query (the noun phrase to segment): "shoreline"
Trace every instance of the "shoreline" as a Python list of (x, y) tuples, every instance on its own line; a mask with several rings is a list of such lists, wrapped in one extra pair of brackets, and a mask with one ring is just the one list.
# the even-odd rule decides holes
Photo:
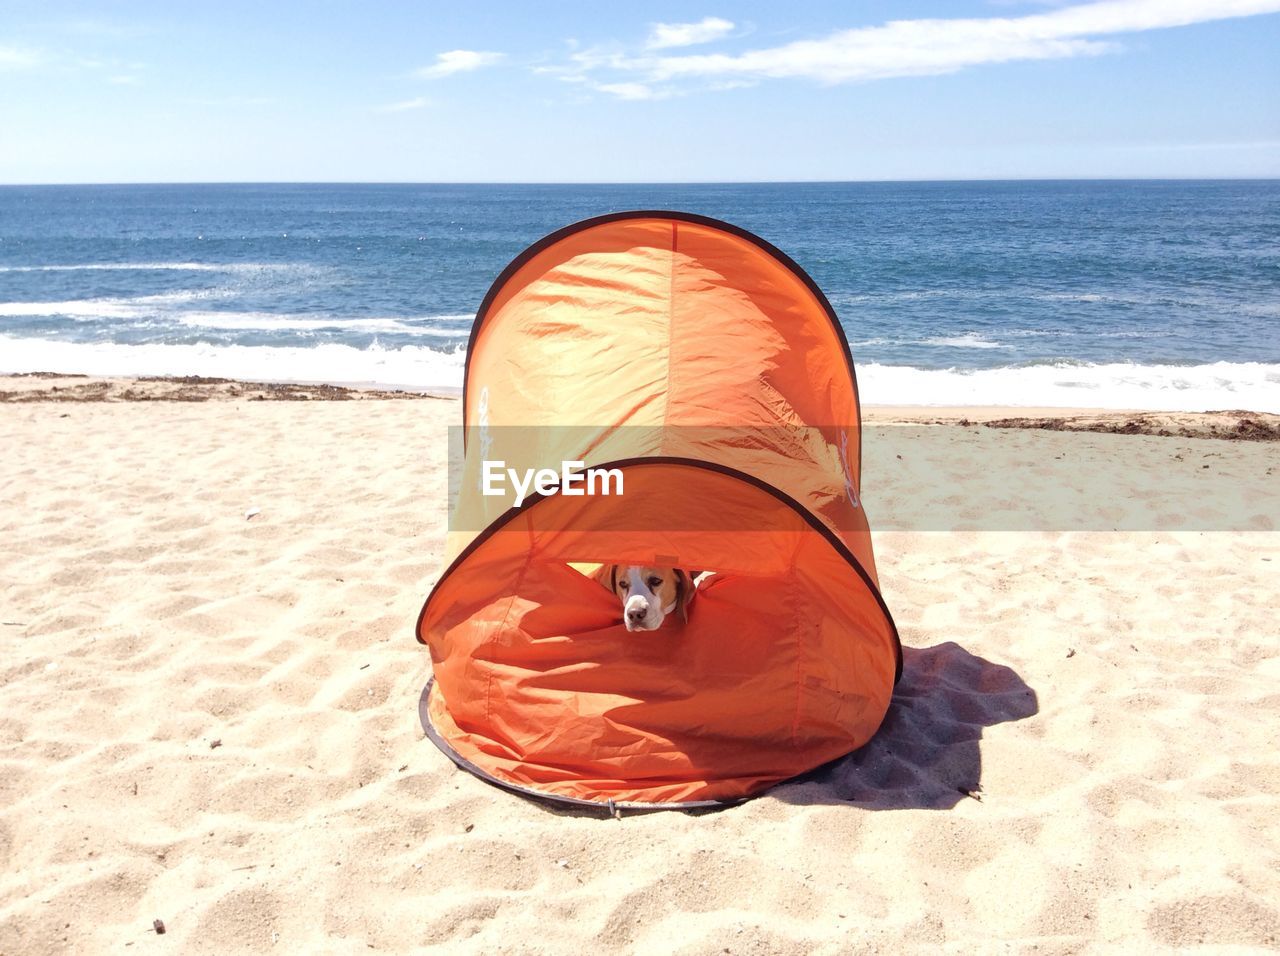
[[(1133, 409), (1033, 406), (882, 405), (866, 404), (862, 408), (864, 427), (937, 425), (963, 427), (979, 425), (985, 428), (1097, 433), (1182, 438), (1208, 438), (1235, 441), (1280, 441), (1280, 415), (1239, 409), (1174, 412)], [(80, 403), (250, 401), (349, 401), (460, 400), (462, 390), (448, 387), (394, 388), (372, 385), (351, 386), (312, 382), (266, 382), (198, 376), (134, 376), (114, 377), (67, 373), (33, 372), (0, 375), (0, 404), (26, 404), (38, 402)]]

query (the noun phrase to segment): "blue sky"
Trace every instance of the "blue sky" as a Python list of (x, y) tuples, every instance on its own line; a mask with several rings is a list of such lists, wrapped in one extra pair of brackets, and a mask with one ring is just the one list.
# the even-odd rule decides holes
[(1105, 177), (1280, 177), (1280, 0), (985, 0), (758, 3), (436, 2), (89, 2), (6, 0), (0, 7), (0, 182), (365, 181), (717, 181)]

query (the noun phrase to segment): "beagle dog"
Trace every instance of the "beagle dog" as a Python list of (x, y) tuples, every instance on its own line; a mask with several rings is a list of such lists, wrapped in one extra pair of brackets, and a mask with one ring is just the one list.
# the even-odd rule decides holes
[(623, 623), (628, 631), (651, 631), (660, 627), (668, 614), (678, 612), (682, 621), (687, 621), (687, 608), (695, 593), (694, 574), (685, 570), (666, 567), (653, 567), (604, 565), (593, 574), (594, 579), (620, 599), (623, 606)]

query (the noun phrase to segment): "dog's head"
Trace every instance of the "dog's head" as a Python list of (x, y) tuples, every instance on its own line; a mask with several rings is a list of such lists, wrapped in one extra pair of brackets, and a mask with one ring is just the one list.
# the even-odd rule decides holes
[(693, 595), (694, 589), (692, 576), (685, 570), (676, 568), (606, 565), (600, 569), (599, 580), (619, 597), (623, 606), (623, 621), (628, 631), (655, 630), (661, 626), (667, 615), (677, 611), (683, 620), (687, 620), (687, 606)]

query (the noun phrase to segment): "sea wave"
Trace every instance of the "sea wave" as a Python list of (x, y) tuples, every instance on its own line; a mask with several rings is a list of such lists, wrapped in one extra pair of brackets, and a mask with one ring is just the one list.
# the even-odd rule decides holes
[[(168, 318), (187, 327), (247, 331), (334, 331), (360, 333), (387, 333), (436, 338), (465, 338), (470, 330), (466, 327), (434, 328), (411, 324), (396, 318), (354, 318), (285, 316), (261, 312), (236, 312), (191, 311), (174, 314)], [(436, 321), (434, 317), (422, 321)]]
[(154, 307), (148, 308), (138, 304), (137, 300), (114, 300), (101, 299), (54, 302), (10, 302), (0, 303), (0, 317), (18, 318), (65, 317), (81, 320), (137, 318), (154, 312)]
[(1059, 362), (978, 369), (926, 369), (865, 363), (858, 367), (859, 390), (863, 402), (883, 405), (1071, 407), (1165, 411), (1203, 411), (1233, 409), (1280, 413), (1280, 364), (1218, 362), (1199, 365), (1144, 365), (1133, 363), (1073, 363)]
[(90, 271), (170, 271), (235, 273), (240, 272), (297, 271), (316, 268), (300, 263), (240, 262), (234, 263), (181, 262), (140, 262), (130, 263), (47, 264), (16, 266), (0, 266), (0, 273), (67, 272)]
[[(1188, 366), (1166, 365), (1059, 363), (975, 369), (933, 369), (866, 363), (858, 365), (859, 392), (864, 403), (877, 405), (1071, 407), (1173, 411), (1200, 411), (1234, 409), (1280, 413), (1280, 364), (1220, 362)], [(446, 350), (417, 345), (389, 348), (375, 344), (365, 349), (331, 342), (311, 347), (276, 346), (80, 343), (0, 335), (0, 374), (41, 371), (112, 376), (147, 375), (196, 375), (254, 380), (366, 384), (418, 388), (456, 388), (462, 385), (465, 350), (460, 343)]]
[(461, 387), (465, 351), (461, 345), (444, 351), (423, 346), (407, 346), (391, 349), (376, 344), (364, 349), (329, 342), (312, 347), (283, 347), (194, 344), (155, 344), (77, 343), (0, 335), (0, 373), (45, 372), (74, 373), (102, 376), (180, 376), (193, 375), (273, 382), (315, 382), (335, 384), (374, 384), (397, 387)]
[(851, 293), (829, 293), (828, 300), (836, 307), (873, 307), (939, 300), (950, 302), (989, 302), (1020, 305), (1042, 303), (1099, 307), (1099, 313), (1116, 314), (1117, 309), (1209, 310), (1272, 317), (1280, 313), (1280, 305), (1268, 298), (1253, 300), (1241, 299), (1239, 295), (1226, 295), (1221, 290), (1199, 291), (1181, 286), (1142, 292), (1130, 290), (1054, 291), (1039, 288), (1003, 285), (998, 288), (965, 288), (955, 287)]
[(928, 338), (912, 344), (919, 344), (957, 348), (986, 349), (1010, 349), (1010, 346), (989, 339), (976, 333), (969, 332), (958, 335)]
[(0, 318), (62, 318), (84, 323), (100, 321), (147, 321), (152, 328), (158, 322), (194, 328), (251, 331), (311, 331), (328, 330), (357, 333), (389, 333), (436, 338), (455, 338), (467, 335), (474, 316), (469, 314), (430, 315), (417, 318), (393, 317), (351, 317), (328, 315), (277, 314), (269, 312), (174, 308), (182, 304), (227, 298), (218, 289), (134, 297), (38, 302), (0, 302)]
[[(936, 348), (993, 350), (1012, 350), (1013, 346), (992, 339), (978, 332), (966, 331), (949, 336), (893, 338), (877, 337), (850, 340), (848, 344), (853, 349), (882, 346), (903, 347), (913, 347), (924, 346)], [(1015, 330), (1007, 334), (1018, 335), (1019, 331)]]

